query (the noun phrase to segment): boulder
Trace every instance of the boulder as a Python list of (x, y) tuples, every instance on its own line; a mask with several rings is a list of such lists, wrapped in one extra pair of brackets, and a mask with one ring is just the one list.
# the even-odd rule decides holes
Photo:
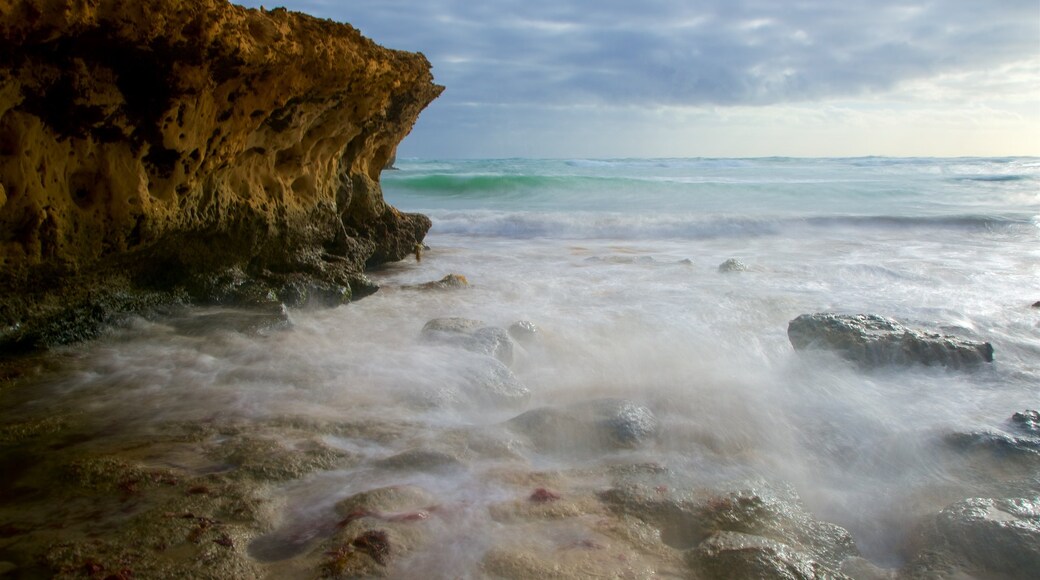
[(537, 341), (540, 335), (539, 328), (532, 322), (524, 320), (518, 321), (509, 326), (508, 333), (515, 341), (526, 346)]
[(465, 276), (457, 274), (449, 274), (438, 280), (415, 285), (406, 286), (404, 288), (422, 290), (446, 290), (464, 288), (469, 286), (468, 280)]
[(747, 578), (786, 580), (811, 580), (820, 579), (851, 580), (849, 577), (828, 568), (808, 555), (780, 542), (768, 538), (737, 532), (717, 532), (686, 554), (687, 564), (698, 573), (698, 578), (722, 580), (726, 579)]
[(1022, 432), (1033, 434), (1040, 436), (1040, 412), (1033, 410), (1027, 410), (1023, 412), (1017, 412), (1013, 414), (1010, 420), (1013, 425)]
[(718, 273), (726, 273), (743, 272), (748, 270), (748, 266), (736, 259), (731, 258), (726, 260), (718, 266)]
[(958, 569), (966, 577), (985, 577), (1032, 578), (1040, 568), (1040, 501), (1035, 497), (1008, 499), (974, 498), (961, 501), (943, 509), (924, 533), (924, 547), (908, 568), (907, 575), (911, 577), (935, 577), (939, 574), (955, 576)]
[(478, 364), (465, 366), (461, 371), (463, 382), (462, 391), (472, 400), (481, 405), (502, 406), (516, 407), (525, 403), (530, 398), (530, 390), (514, 375), (512, 371), (498, 360), (489, 356), (482, 356)]
[[(780, 544), (799, 561), (811, 561), (830, 570), (838, 570), (844, 560), (859, 555), (850, 533), (837, 525), (817, 520), (803, 506), (796, 492), (790, 486), (759, 481), (739, 483), (726, 489), (691, 489), (663, 474), (647, 479), (625, 482), (601, 494), (601, 499), (615, 511), (639, 518), (658, 527), (663, 541), (674, 548), (686, 550), (698, 548), (708, 542), (705, 549), (690, 555), (698, 561), (705, 559), (716, 560), (723, 551), (729, 551), (745, 539), (758, 547), (754, 550), (767, 552), (777, 547), (772, 542)], [(739, 533), (743, 536), (717, 536), (724, 532)]]
[(435, 473), (461, 469), (465, 466), (458, 458), (451, 454), (439, 451), (419, 449), (414, 449), (397, 454), (375, 462), (376, 465), (384, 469), (396, 471), (414, 471)]
[(636, 447), (648, 443), (657, 434), (658, 422), (652, 411), (646, 407), (630, 401), (621, 399), (601, 399), (559, 407), (543, 407), (526, 412), (508, 421), (505, 425), (512, 431), (526, 435), (536, 449), (543, 452), (561, 453), (612, 450)]
[(512, 365), (514, 360), (514, 344), (508, 332), (501, 328), (486, 326), (480, 321), (462, 318), (437, 318), (429, 321), (422, 330), (420, 335), (423, 340), (429, 342), (454, 346), (473, 352), (492, 356), (506, 365)]
[(990, 343), (973, 341), (952, 336), (911, 329), (891, 319), (876, 315), (851, 315), (819, 313), (801, 315), (789, 323), (788, 334), (790, 341), (796, 350), (823, 349), (834, 351), (849, 360), (865, 367), (918, 364), (947, 366), (953, 368), (961, 368), (993, 361), (993, 348)]

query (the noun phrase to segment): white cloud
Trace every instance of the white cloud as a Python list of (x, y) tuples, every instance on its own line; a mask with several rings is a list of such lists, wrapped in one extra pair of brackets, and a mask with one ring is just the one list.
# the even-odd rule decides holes
[[(753, 133), (757, 124), (761, 141), (790, 149), (822, 149), (837, 134), (813, 123), (820, 111), (829, 111), (828, 123), (850, 129), (889, 126), (892, 118), (906, 127), (886, 135), (919, 129), (936, 136), (907, 138), (907, 142), (932, 143), (930, 151), (948, 150), (958, 142), (952, 125), (959, 119), (969, 127), (992, 122), (991, 137), (970, 136), (972, 142), (1024, 143), (1031, 153), (1040, 153), (1040, 145), (1026, 133), (1040, 127), (1040, 4), (1033, 0), (982, 2), (975, 0), (878, 0), (867, 2), (744, 0), (649, 0), (637, 3), (626, 0), (532, 0), (510, 3), (485, 3), (462, 0), (353, 0), (349, 3), (324, 0), (286, 0), (287, 7), (350, 22), (383, 45), (424, 52), (433, 63), (436, 77), (449, 88), (424, 116), (410, 140), (428, 156), (440, 145), (445, 154), (481, 155), (491, 140), (504, 152), (521, 137), (555, 149), (586, 134), (604, 149), (613, 135), (654, 147), (677, 139), (675, 126), (654, 113), (661, 111), (727, 111), (724, 117), (701, 113), (690, 116), (718, 143), (731, 142), (723, 130)], [(464, 131), (510, 131), (502, 138)], [(805, 127), (804, 139), (790, 139), (794, 127)], [(786, 126), (788, 140), (767, 138)], [(1018, 134), (1004, 124), (1008, 118), (1018, 118)], [(881, 135), (875, 141), (898, 145)]]

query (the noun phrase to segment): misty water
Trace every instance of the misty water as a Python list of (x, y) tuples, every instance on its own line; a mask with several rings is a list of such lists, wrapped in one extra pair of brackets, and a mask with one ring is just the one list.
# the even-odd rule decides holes
[[(280, 523), (252, 543), (250, 555), (261, 562), (285, 562), (314, 548), (338, 518), (335, 503), (382, 486), (413, 484), (429, 493), (440, 508), (423, 516), (430, 538), (395, 563), (399, 577), (477, 577), (489, 549), (511, 545), (551, 561), (566, 545), (611, 546), (611, 540), (578, 510), (573, 518), (515, 520), (496, 516), (495, 508), (545, 487), (565, 498), (609, 489), (611, 468), (653, 464), (690, 489), (727, 489), (731, 482), (760, 480), (793, 486), (813, 517), (848, 528), (864, 557), (885, 568), (905, 563), (908, 538), (923, 518), (960, 499), (1037, 492), (1037, 473), (951, 447), (950, 433), (1006, 432), (1011, 414), (1040, 406), (1040, 310), (1030, 306), (1040, 298), (1040, 161), (1034, 159), (514, 161), (399, 161), (400, 171), (383, 173), (384, 197), (401, 210), (426, 212), (434, 221), (421, 261), (406, 260), (369, 273), (382, 290), (345, 308), (290, 311), (291, 327), (238, 333), (213, 309), (196, 309), (173, 318), (135, 320), (98, 341), (53, 352), (32, 381), (4, 394), (7, 419), (73, 412), (98, 426), (79, 446), (116, 447), (184, 423), (287, 424), (293, 429), (266, 429), (263, 436), (292, 451), (315, 443), (342, 454), (343, 462), (271, 485)], [(918, 366), (862, 369), (828, 352), (795, 352), (785, 334), (790, 319), (812, 312), (877, 313), (920, 327), (993, 343), (996, 361), (973, 370)], [(604, 398), (625, 399), (653, 411), (657, 430), (637, 445), (601, 449), (578, 436), (546, 443), (505, 424), (528, 409), (586, 404)], [(531, 340), (516, 345), (512, 371), (530, 395), (506, 401), (484, 396), (480, 382), (489, 364), (483, 355), (419, 337), (426, 322), (439, 317), (464, 317), (502, 328), (527, 320), (539, 329)], [(182, 446), (151, 449), (142, 462), (199, 474), (232, 468)], [(435, 451), (456, 461), (436, 470), (385, 460), (407, 451)], [(453, 273), (466, 276), (469, 287), (440, 290), (415, 287)], [(351, 426), (311, 437), (299, 434), (308, 421)], [(719, 265), (732, 257), (748, 268), (720, 273)]]

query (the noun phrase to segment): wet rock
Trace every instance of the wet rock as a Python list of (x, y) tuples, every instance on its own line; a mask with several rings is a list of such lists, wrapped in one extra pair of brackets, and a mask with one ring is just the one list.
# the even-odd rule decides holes
[(445, 290), (465, 288), (469, 286), (468, 280), (465, 276), (457, 274), (449, 274), (438, 280), (415, 285), (407, 286), (404, 288), (423, 290)]
[(462, 318), (440, 318), (429, 321), (422, 330), (420, 335), (423, 340), (434, 343), (451, 345), (473, 352), (492, 356), (508, 366), (514, 362), (514, 344), (508, 333), (502, 328), (486, 326), (480, 321)]
[(398, 485), (378, 488), (359, 493), (342, 500), (335, 505), (336, 512), (341, 516), (347, 516), (361, 512), (367, 512), (383, 514), (425, 509), (435, 504), (435, 498), (429, 493), (420, 487), (413, 485)]
[(344, 461), (348, 456), (344, 452), (330, 447), (317, 438), (296, 443), (292, 445), (264, 437), (252, 436), (238, 436), (227, 439), (209, 453), (213, 457), (236, 467), (238, 472), (243, 476), (268, 481), (284, 481), (299, 478), (314, 471), (331, 469)]
[(489, 356), (482, 357), (478, 365), (465, 367), (460, 373), (464, 381), (463, 390), (470, 398), (481, 404), (515, 406), (525, 403), (530, 398), (530, 390), (514, 375), (512, 371), (498, 360)]
[(1032, 304), (1032, 308), (1035, 308), (1040, 309), (1040, 301), (1038, 301)]
[(748, 270), (748, 266), (736, 259), (731, 258), (726, 260), (718, 266), (718, 273), (726, 273), (743, 272)]
[(1033, 577), (1040, 566), (1040, 502), (1036, 497), (1011, 499), (973, 498), (956, 503), (942, 510), (925, 533), (924, 548), (908, 569), (909, 577), (934, 577), (937, 572), (961, 569), (973, 576), (992, 577), (999, 574), (1017, 578)]
[(1022, 431), (1028, 433), (1040, 435), (1040, 412), (1033, 410), (1026, 410), (1028, 411), (1014, 413), (1010, 419), (1012, 424)]
[(656, 435), (658, 424), (656, 417), (648, 408), (623, 399), (602, 399), (560, 407), (544, 407), (526, 412), (508, 421), (505, 425), (515, 432), (525, 434), (538, 451), (560, 453), (631, 448), (647, 443)]
[[(294, 274), (343, 287), (365, 268), (410, 256), (431, 225), (428, 217), (396, 211), (383, 200), (378, 173), (424, 107), (443, 90), (433, 83), (428, 61), (421, 55), (385, 49), (362, 37), (354, 27), (283, 10), (249, 10), (222, 0), (151, 0), (126, 11), (124, 3), (23, 0), (0, 3), (0, 43), (7, 58), (0, 64), (0, 141), (4, 160), (0, 165), (0, 264), (0, 327), (20, 325), (45, 336), (10, 337), (25, 349), (93, 338), (112, 316), (149, 313), (151, 301), (174, 302), (193, 277), (237, 266), (260, 282), (254, 286), (263, 295), (276, 287), (269, 275)], [(76, 318), (76, 330), (51, 337), (50, 320)], [(118, 283), (130, 292), (116, 302), (98, 299), (98, 293)]]
[(952, 447), (965, 451), (974, 451), (978, 450), (987, 451), (999, 457), (1040, 458), (1040, 437), (1021, 437), (998, 431), (976, 431), (974, 432), (949, 434), (943, 439)]
[(737, 532), (722, 531), (712, 535), (695, 548), (688, 551), (686, 555), (688, 565), (699, 573), (699, 577), (711, 579), (753, 578), (788, 580), (837, 579), (851, 580), (847, 576), (829, 569), (808, 555), (780, 542), (768, 538)]
[(350, 302), (352, 295), (351, 287), (301, 277), (284, 283), (276, 292), (279, 300), (288, 306), (293, 308), (316, 307), (333, 307), (342, 305)]
[(401, 471), (441, 472), (461, 469), (465, 466), (458, 458), (450, 454), (438, 451), (416, 449), (408, 451), (377, 461), (376, 465), (385, 469)]
[(803, 506), (795, 491), (787, 485), (755, 482), (724, 491), (705, 489), (691, 490), (678, 486), (665, 475), (661, 478), (621, 484), (601, 494), (601, 498), (615, 511), (631, 515), (659, 527), (662, 539), (666, 544), (679, 549), (695, 548), (719, 532), (736, 532), (775, 541), (824, 566), (836, 570), (845, 559), (859, 555), (850, 533), (837, 525), (815, 519)]
[(1036, 411), (1029, 410), (1022, 412), (1016, 412), (1009, 418), (1006, 431), (995, 429), (946, 434), (944, 441), (952, 447), (961, 451), (982, 451), (987, 452), (998, 458), (1007, 458), (1040, 460), (1040, 414)]
[(337, 524), (338, 531), (316, 551), (323, 557), (320, 567), (322, 575), (328, 577), (367, 577), (392, 575), (397, 559), (412, 552), (427, 542), (430, 536), (423, 525), (437, 507), (432, 496), (418, 486), (403, 485), (374, 489), (354, 495), (336, 504), (335, 509), (343, 519)]
[(233, 332), (250, 335), (265, 336), (278, 331), (290, 329), (292, 324), (287, 308), (281, 304), (274, 304), (269, 306), (250, 309), (212, 309), (193, 311), (183, 316), (169, 318), (165, 322), (179, 334), (186, 336), (202, 336), (216, 331)]
[(526, 345), (537, 341), (540, 335), (538, 327), (532, 322), (524, 320), (518, 321), (509, 326), (508, 333), (512, 339), (519, 343)]
[(894, 570), (884, 569), (861, 557), (852, 557), (845, 560), (841, 566), (840, 572), (856, 580), (897, 580), (897, 572)]
[(911, 329), (891, 319), (875, 315), (850, 315), (817, 313), (802, 315), (791, 321), (788, 328), (789, 338), (796, 351), (817, 348), (831, 350), (849, 360), (866, 367), (874, 367), (886, 365), (907, 365), (917, 363), (927, 365), (942, 365), (954, 368), (966, 367), (993, 361), (993, 349), (992, 344), (973, 341), (951, 336)]

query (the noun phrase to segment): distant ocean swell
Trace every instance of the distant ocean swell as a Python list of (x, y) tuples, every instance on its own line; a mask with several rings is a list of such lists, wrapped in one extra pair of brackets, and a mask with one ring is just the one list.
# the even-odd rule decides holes
[[(796, 178), (792, 179), (761, 179), (741, 177), (635, 177), (562, 175), (504, 174), (429, 174), (391, 178), (396, 189), (423, 194), (455, 196), (490, 196), (529, 191), (580, 191), (585, 190), (660, 187), (673, 187), (687, 185), (724, 185), (771, 184), (783, 185), (839, 183), (853, 182), (857, 180)], [(949, 181), (1000, 182), (1033, 181), (1032, 175), (978, 175), (949, 177)]]
[(1037, 225), (1034, 221), (1011, 218), (967, 215), (934, 217), (874, 216), (827, 216), (771, 219), (733, 216), (708, 216), (692, 214), (639, 214), (592, 212), (515, 212), (484, 210), (434, 210), (428, 212), (434, 221), (433, 233), (444, 234), (528, 239), (540, 237), (570, 239), (705, 239), (788, 235), (806, 229), (842, 228), (848, 230), (896, 230), (1018, 232), (1037, 231)]

